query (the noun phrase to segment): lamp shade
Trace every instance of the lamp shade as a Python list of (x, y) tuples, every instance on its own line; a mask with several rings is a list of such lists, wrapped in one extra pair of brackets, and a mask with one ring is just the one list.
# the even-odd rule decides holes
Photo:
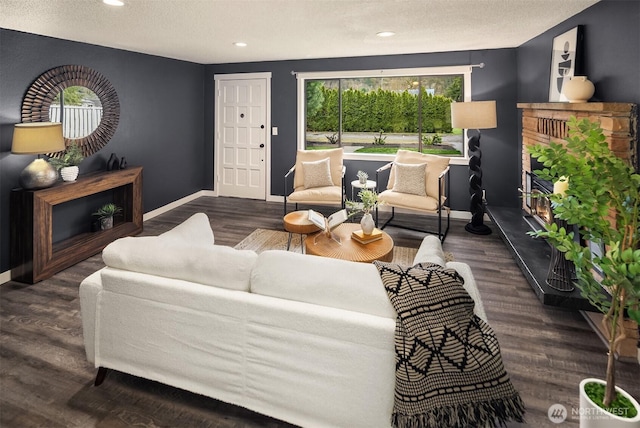
[(451, 111), (452, 127), (456, 128), (471, 129), (488, 129), (497, 127), (496, 108), (496, 101), (491, 101), (456, 102), (451, 103)]
[(23, 123), (15, 124), (14, 129), (11, 152), (15, 154), (39, 154), (52, 153), (65, 150), (65, 145), (61, 123), (45, 122), (35, 122), (31, 123)]

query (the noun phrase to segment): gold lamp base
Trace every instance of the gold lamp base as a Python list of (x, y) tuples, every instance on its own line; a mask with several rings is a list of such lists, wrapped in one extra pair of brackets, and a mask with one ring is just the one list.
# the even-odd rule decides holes
[(45, 188), (52, 186), (57, 181), (58, 175), (56, 169), (46, 160), (39, 158), (30, 163), (21, 173), (20, 178), (20, 183), (22, 188), (31, 190)]

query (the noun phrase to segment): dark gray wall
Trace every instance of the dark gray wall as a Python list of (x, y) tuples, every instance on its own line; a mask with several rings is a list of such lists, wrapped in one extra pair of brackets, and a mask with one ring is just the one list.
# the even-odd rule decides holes
[(517, 49), (518, 91), (518, 102), (548, 102), (549, 80), (552, 42), (554, 37), (578, 25), (584, 26), (584, 50), (583, 61), (585, 74), (594, 82), (596, 89), (594, 96), (590, 101), (640, 103), (640, 2), (633, 0), (605, 0), (597, 4), (522, 45)]
[[(472, 75), (472, 100), (497, 100), (498, 128), (483, 131), (481, 144), (483, 153), (482, 166), (484, 174), (483, 183), (491, 203), (503, 205), (515, 202), (517, 197), (516, 188), (511, 184), (518, 181), (517, 149), (516, 96), (516, 49), (490, 50), (423, 54), (363, 57), (212, 65), (207, 66), (207, 104), (213, 106), (213, 87), (214, 75), (219, 74), (257, 72), (272, 72), (272, 125), (278, 127), (279, 135), (272, 137), (271, 192), (275, 195), (284, 195), (283, 176), (295, 161), (297, 131), (296, 126), (296, 78), (290, 72), (383, 69), (461, 65), (485, 63), (484, 69), (474, 68)], [(452, 209), (457, 210), (468, 210), (468, 168), (464, 166), (452, 166)], [(384, 163), (368, 161), (346, 161), (348, 182), (354, 179), (358, 169), (366, 170), (373, 178), (375, 170)], [(215, 112), (210, 109), (207, 120), (207, 136), (209, 154), (207, 171), (213, 171), (213, 120)], [(207, 182), (213, 183), (213, 177), (209, 174)]]
[[(583, 74), (593, 81), (596, 89), (593, 98), (589, 101), (612, 102), (622, 102), (640, 104), (640, 1), (623, 1), (605, 0), (597, 4), (522, 45), (518, 48), (517, 57), (518, 79), (518, 102), (535, 103), (548, 101), (549, 80), (551, 56), (550, 48), (554, 37), (582, 24), (584, 37), (583, 50)], [(521, 115), (518, 111), (518, 135), (521, 134)], [(519, 138), (519, 152), (521, 149), (521, 138)], [(521, 169), (521, 157), (518, 161)]]
[[(473, 71), (473, 100), (495, 99), (498, 103), (498, 129), (483, 131), (482, 139), (484, 182), (489, 204), (517, 206), (520, 164), (520, 118), (516, 102), (547, 102), (552, 38), (577, 25), (585, 25), (585, 71), (597, 86), (594, 100), (640, 103), (640, 2), (605, 0), (515, 49), (388, 56), (215, 65), (201, 65), (0, 29), (0, 273), (9, 269), (9, 190), (17, 185), (17, 176), (34, 157), (10, 154), (13, 124), (20, 122), (20, 108), (24, 92), (36, 77), (52, 67), (68, 64), (80, 64), (96, 69), (111, 81), (119, 95), (121, 107), (121, 121), (111, 142), (97, 154), (83, 162), (81, 172), (101, 169), (111, 152), (126, 156), (130, 164), (144, 165), (144, 208), (146, 212), (202, 189), (211, 189), (213, 181), (214, 73), (272, 72), (272, 126), (279, 126), (279, 136), (272, 138), (272, 192), (283, 195), (282, 175), (295, 160), (296, 140), (296, 80), (289, 72), (418, 67), (486, 63), (487, 67)], [(468, 210), (467, 167), (453, 167), (453, 209)], [(348, 178), (352, 178), (359, 168), (371, 174), (380, 163), (348, 162)]]
[(10, 154), (13, 125), (21, 121), (20, 114), (22, 99), (29, 85), (42, 73), (53, 67), (68, 64), (80, 64), (94, 69), (101, 73), (111, 82), (118, 94), (121, 110), (120, 122), (113, 138), (102, 150), (82, 162), (81, 173), (103, 169), (110, 154), (115, 152), (119, 156), (125, 156), (129, 165), (140, 165), (144, 167), (144, 211), (147, 212), (202, 189), (204, 184), (204, 75), (205, 65), (196, 64), (7, 30), (0, 30), (0, 273), (9, 269), (9, 201), (11, 189), (18, 186), (19, 173), (35, 156)]

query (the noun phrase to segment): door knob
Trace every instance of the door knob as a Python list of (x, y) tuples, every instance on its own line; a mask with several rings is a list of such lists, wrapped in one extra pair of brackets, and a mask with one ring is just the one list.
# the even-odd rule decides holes
[(264, 144), (259, 144), (261, 145), (258, 147), (263, 148), (266, 146)]
[(263, 125), (261, 125), (261, 129), (264, 129), (266, 127)]

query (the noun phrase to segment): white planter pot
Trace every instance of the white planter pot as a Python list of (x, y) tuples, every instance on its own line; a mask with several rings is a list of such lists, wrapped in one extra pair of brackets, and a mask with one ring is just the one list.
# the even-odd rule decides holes
[(78, 176), (79, 172), (79, 167), (77, 166), (71, 166), (67, 167), (64, 167), (60, 169), (60, 174), (63, 180), (68, 182), (72, 182), (76, 180)]
[(594, 84), (585, 76), (573, 76), (569, 81), (565, 82), (562, 89), (562, 93), (566, 96), (570, 103), (586, 103), (593, 95), (595, 91)]
[(361, 222), (360, 223), (364, 235), (370, 235), (373, 231), (375, 227), (375, 223), (370, 213), (365, 213), (362, 218)]
[[(636, 428), (640, 427), (640, 412), (633, 418), (625, 418), (615, 414), (607, 412), (602, 409), (598, 406), (588, 397), (584, 391), (584, 385), (592, 382), (602, 384), (606, 384), (603, 380), (592, 378), (588, 378), (581, 381), (579, 389), (580, 397), (580, 428)], [(622, 394), (626, 397), (634, 404), (636, 408), (640, 410), (640, 404), (631, 396), (625, 391), (620, 388), (616, 387), (616, 391)]]

